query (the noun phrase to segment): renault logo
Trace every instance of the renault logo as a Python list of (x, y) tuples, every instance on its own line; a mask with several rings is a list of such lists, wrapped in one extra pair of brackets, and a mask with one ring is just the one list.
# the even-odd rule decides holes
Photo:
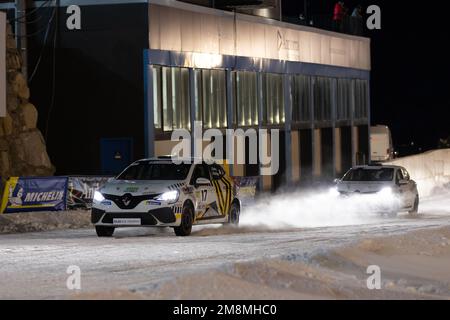
[(127, 206), (131, 203), (132, 199), (132, 195), (128, 193), (124, 195), (123, 195), (121, 200), (124, 205)]

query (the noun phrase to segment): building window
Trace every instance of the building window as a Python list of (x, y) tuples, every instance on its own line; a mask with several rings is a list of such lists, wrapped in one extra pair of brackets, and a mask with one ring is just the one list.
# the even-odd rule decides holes
[(314, 81), (314, 117), (316, 121), (328, 121), (332, 120), (332, 113), (331, 90), (331, 78), (317, 77)]
[(368, 83), (366, 80), (355, 80), (355, 119), (364, 119), (368, 118)]
[(311, 120), (311, 86), (310, 77), (301, 75), (294, 75), (293, 78), (293, 84), (292, 93), (293, 91), (292, 120), (294, 122), (305, 122)]
[(351, 120), (352, 100), (352, 80), (348, 79), (337, 79), (337, 112), (336, 114), (337, 120)]
[(154, 117), (154, 122), (155, 128), (170, 131), (177, 129), (190, 129), (190, 107), (189, 84), (189, 72), (187, 68), (167, 67), (153, 66), (153, 95)]
[(253, 126), (258, 125), (258, 109), (257, 74), (254, 72), (235, 72), (236, 90), (236, 108), (237, 126)]
[(153, 103), (154, 121), (154, 125), (155, 129), (162, 129), (162, 120), (161, 97), (161, 67), (157, 66), (152, 66), (151, 68), (152, 72), (153, 84)]
[(264, 104), (263, 105), (263, 123), (267, 125), (274, 125), (283, 124), (285, 121), (284, 105), (284, 101), (282, 79), (282, 75), (276, 74), (272, 74), (268, 73), (263, 75), (262, 80)]
[(196, 104), (195, 115), (196, 113), (196, 121), (203, 121), (203, 128), (227, 128), (226, 88), (226, 75), (224, 70), (210, 70), (204, 69), (196, 71), (196, 79), (198, 100)]

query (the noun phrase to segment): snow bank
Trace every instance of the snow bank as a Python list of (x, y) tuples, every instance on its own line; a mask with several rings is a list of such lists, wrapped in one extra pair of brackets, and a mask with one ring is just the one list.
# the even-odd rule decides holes
[(450, 185), (450, 149), (441, 149), (432, 151), (417, 155), (395, 159), (387, 164), (397, 165), (405, 167), (409, 172), (412, 178), (417, 182), (419, 193), (422, 197), (427, 197), (448, 188)]
[(90, 217), (90, 211), (79, 210), (77, 211), (55, 212), (38, 212), (26, 213), (4, 214), (0, 214), (0, 234), (13, 233), (35, 232), (40, 231), (47, 231), (59, 229), (68, 229), (83, 228), (91, 226)]

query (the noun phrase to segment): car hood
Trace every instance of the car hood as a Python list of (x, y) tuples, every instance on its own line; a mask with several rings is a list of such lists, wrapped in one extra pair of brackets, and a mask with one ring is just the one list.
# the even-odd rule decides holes
[(375, 193), (381, 191), (383, 188), (391, 186), (391, 183), (387, 182), (372, 182), (346, 181), (342, 181), (338, 183), (337, 188), (339, 192), (348, 193)]
[(165, 192), (170, 190), (174, 187), (180, 187), (183, 183), (182, 181), (170, 180), (171, 181), (165, 180), (139, 181), (133, 180), (111, 180), (103, 186), (100, 190), (101, 193), (116, 195), (122, 195), (128, 193), (135, 195), (156, 194)]

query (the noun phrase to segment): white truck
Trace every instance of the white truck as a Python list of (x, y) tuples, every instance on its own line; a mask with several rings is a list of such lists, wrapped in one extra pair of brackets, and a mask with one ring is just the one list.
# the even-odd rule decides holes
[(370, 128), (370, 134), (371, 162), (384, 162), (392, 160), (394, 157), (394, 153), (392, 140), (391, 133), (389, 127), (382, 125), (377, 125)]

